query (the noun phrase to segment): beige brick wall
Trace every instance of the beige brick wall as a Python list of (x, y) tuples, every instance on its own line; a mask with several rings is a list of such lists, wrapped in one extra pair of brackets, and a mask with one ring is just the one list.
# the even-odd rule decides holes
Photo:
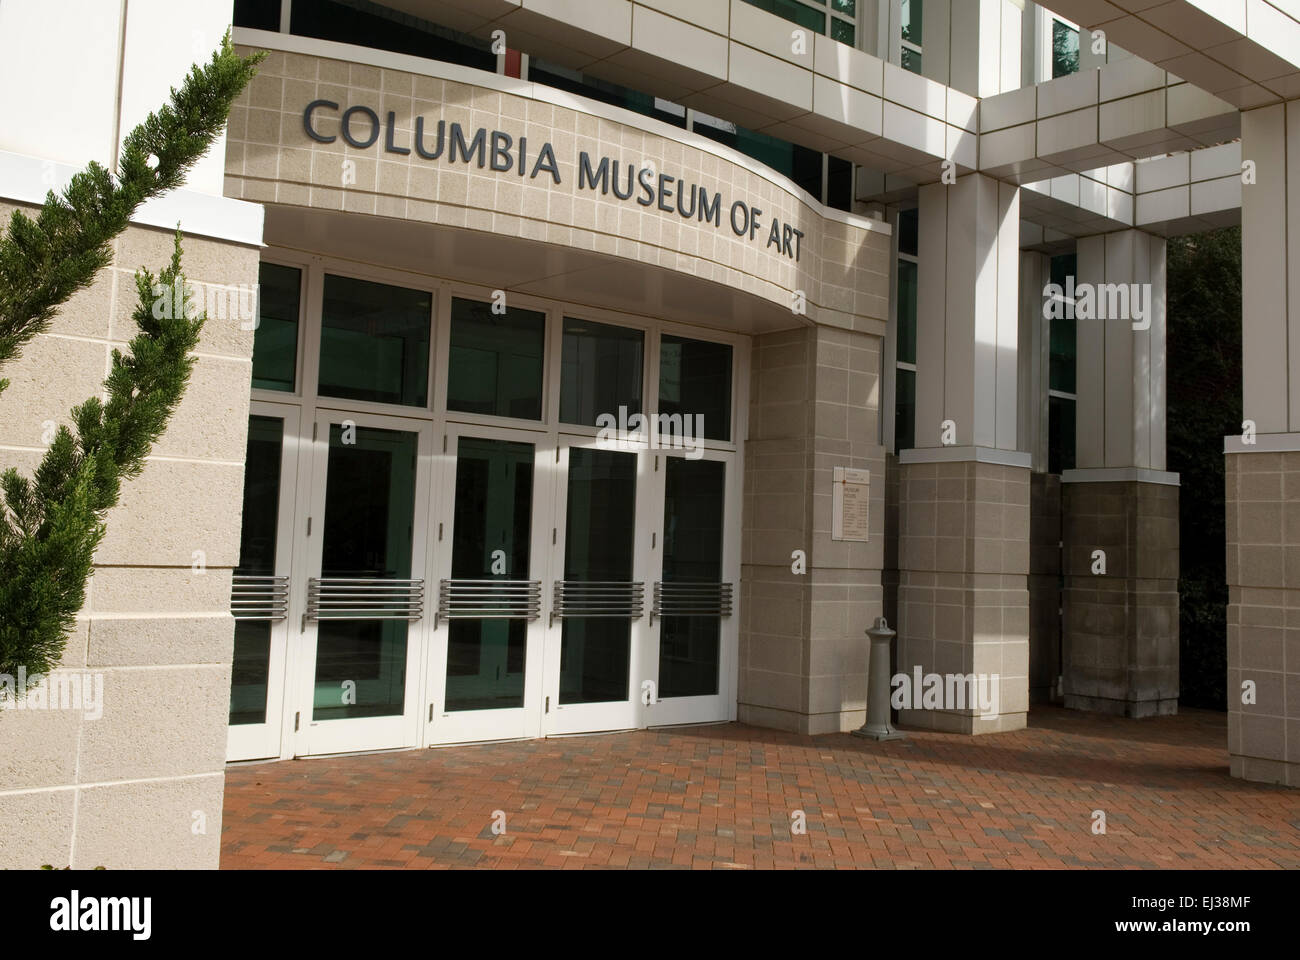
[[(231, 571), (238, 559), (243, 463), (248, 407), (252, 331), (240, 330), (239, 318), (211, 318), (204, 327), (190, 388), (139, 477), (124, 484), (120, 504), (108, 514), (108, 533), (99, 550), (86, 604), (66, 649), (64, 666), (104, 675), (104, 715), (95, 720), (70, 711), (2, 711), (0, 720), (0, 867), (217, 867), (219, 853), (233, 622), (227, 614)], [(170, 259), (172, 234), (165, 230), (132, 226), (116, 242), (113, 266), (59, 312), (51, 327), (0, 372), (14, 382), (0, 399), (0, 468), (15, 466), (28, 474), (40, 459), (45, 422), (68, 423), (72, 406), (101, 391), (113, 347), (124, 349), (134, 330), (134, 270), (143, 265), (156, 273)], [(256, 284), (258, 249), (189, 236), (184, 241), (184, 268), (194, 284)], [(206, 570), (194, 572), (194, 551), (203, 551)]]
[[(1227, 581), (1229, 585), (1227, 675), (1228, 739), (1231, 775), (1251, 780), (1300, 786), (1300, 452), (1226, 454)], [(1255, 683), (1254, 704), (1243, 704), (1243, 682)]]
[[(815, 734), (853, 729), (864, 723), (868, 646), (864, 631), (880, 615), (883, 599), (880, 576), (884, 546), (884, 450), (877, 444), (879, 337), (819, 326), (755, 337), (752, 353), (749, 434), (746, 444), (740, 656), (739, 718), (744, 722)], [(832, 540), (832, 479), (835, 466), (871, 470), (870, 542)], [(792, 573), (792, 551), (803, 550), (807, 557), (807, 574)]]
[[(724, 284), (790, 308), (792, 291), (804, 291), (811, 320), (856, 329), (874, 329), (888, 314), (890, 238), (886, 228), (867, 230), (828, 216), (776, 182), (722, 156), (722, 148), (696, 146), (528, 95), (532, 85), (515, 82), (516, 93), (430, 76), (284, 52), (271, 52), (230, 114), (225, 195), (255, 201), (363, 213), (539, 240), (638, 261)], [(317, 129), (324, 135), (338, 135), (341, 111), (354, 104), (370, 106), (384, 119), (391, 110), (396, 116), (395, 144), (411, 147), (416, 115), (425, 117), (425, 140), (431, 144), (439, 120), (461, 124), (468, 136), (481, 127), (527, 138), (531, 157), (548, 141), (554, 146), (561, 178), (559, 186), (544, 172), (535, 179), (458, 162), (385, 152), (383, 133), (371, 148), (353, 149), (340, 136), (329, 144), (313, 141), (303, 129), (302, 110), (315, 98), (339, 103), (340, 111), (317, 113)], [(721, 228), (577, 186), (579, 153), (584, 150), (596, 161), (607, 155), (639, 167), (650, 161), (658, 171), (723, 194)], [(766, 246), (766, 230), (774, 218), (804, 231), (799, 263)], [(761, 209), (763, 229), (754, 239), (736, 237), (727, 218), (731, 202), (740, 198)], [(355, 163), (355, 183), (343, 185), (344, 161)]]
[(902, 723), (966, 733), (1001, 732), (1025, 727), (1028, 707), (1029, 599), (1028, 589), (1030, 502), (1028, 469), (970, 461), (907, 464), (900, 466), (898, 630), (896, 671), (909, 674), (919, 665), (924, 673), (999, 675), (998, 713), (980, 717), (975, 710), (901, 710)]

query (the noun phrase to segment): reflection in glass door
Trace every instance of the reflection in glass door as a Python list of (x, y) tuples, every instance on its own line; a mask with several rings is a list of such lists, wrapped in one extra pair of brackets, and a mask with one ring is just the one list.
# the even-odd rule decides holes
[(547, 693), (553, 704), (544, 726), (548, 734), (636, 727), (639, 691), (632, 668), (643, 644), (646, 558), (638, 553), (645, 547), (636, 530), (648, 530), (650, 524), (639, 522), (638, 508), (644, 509), (644, 497), (638, 498), (638, 471), (646, 455), (577, 445), (561, 447), (557, 496), (559, 540), (553, 554), (563, 559), (554, 585), (547, 641), (548, 669)]
[(441, 488), (453, 493), (438, 532), (450, 541), (438, 587), (438, 633), (441, 638), (430, 664), (434, 707), (431, 740), (446, 742), (536, 735), (538, 691), (534, 667), (538, 663), (541, 584), (533, 569), (541, 522), (534, 509), (538, 483), (535, 446), (511, 432), (478, 431), (473, 435), (448, 434), (449, 451)]
[(239, 563), (232, 578), (231, 613), (235, 621), (227, 754), (229, 761), (279, 757), (287, 631), (290, 555), (295, 455), (298, 418), (297, 409), (253, 402), (249, 422), (245, 471)]
[(306, 712), (297, 720), (305, 735), (297, 753), (322, 753), (414, 745), (418, 719), (417, 688), (424, 582), (423, 577), (424, 465), (428, 435), (392, 417), (321, 415), (316, 425), (316, 471), (307, 535), (313, 553), (303, 628)]

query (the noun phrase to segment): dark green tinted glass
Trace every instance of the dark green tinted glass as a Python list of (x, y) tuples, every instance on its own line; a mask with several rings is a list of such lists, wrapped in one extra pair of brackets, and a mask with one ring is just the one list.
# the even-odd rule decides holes
[[(1076, 392), (1077, 324), (1075, 318), (1053, 317), (1050, 324), (1049, 389), (1072, 393)], [(1050, 262), (1050, 281), (1065, 291), (1070, 288), (1069, 279), (1075, 276), (1077, 258), (1075, 254), (1053, 257)]]
[[(380, 579), (410, 579), (411, 573), (418, 437), (416, 433), (331, 423), (322, 540), (321, 578)], [(404, 712), (408, 630), (408, 622), (397, 620), (322, 620), (318, 622), (313, 711), (313, 720), (345, 719), (399, 715)]]
[(421, 407), (427, 406), (431, 319), (431, 293), (330, 274), (324, 280), (319, 387), (320, 395), (391, 404)]
[(830, 35), (832, 39), (850, 45), (855, 44), (855, 29), (853, 25), (840, 19), (832, 18)]
[[(792, 22), (820, 33), (825, 33), (825, 14), (812, 9), (798, 0), (744, 0), (749, 4), (774, 14)], [(823, 4), (825, 0), (816, 0)]]
[[(452, 548), (452, 578), (479, 580), (529, 580), (534, 448), (531, 444), (467, 437), (458, 439)], [(448, 620), (446, 687), (447, 711), (459, 711), (523, 707), (527, 621), (515, 619), (466, 618)]]
[(644, 332), (639, 330), (565, 317), (563, 323), (560, 418), (563, 423), (597, 426), (597, 417), (607, 413), (620, 420), (620, 407), (626, 408), (627, 414), (640, 413), (642, 408), (643, 380)]
[(534, 420), (541, 420), (545, 323), (545, 313), (509, 307), (503, 313), (493, 313), (491, 303), (455, 298), (452, 302), (447, 408), (453, 411)]
[(530, 58), (527, 80), (569, 91), (578, 95), (628, 109), (640, 114), (658, 119), (678, 127), (684, 127), (686, 123), (686, 110), (649, 94), (638, 91), (535, 58)]
[[(679, 418), (671, 421), (674, 432), (684, 429), (686, 421), (692, 424), (687, 436), (726, 441), (731, 438), (731, 396), (732, 350), (730, 345), (663, 335), (660, 342), (660, 367), (659, 392), (660, 434), (667, 435), (669, 431), (664, 416)], [(696, 429), (700, 424), (703, 429), (702, 435)]]
[[(724, 462), (667, 457), (665, 480), (663, 582), (721, 583), (725, 494), (725, 466)], [(720, 618), (716, 616), (667, 616), (661, 621), (658, 696), (662, 698), (710, 695), (718, 693), (720, 641)]]
[(1065, 470), (1074, 469), (1076, 460), (1076, 401), (1063, 398), (1049, 397), (1049, 473), (1060, 474)]
[(832, 9), (848, 16), (856, 16), (856, 0), (832, 0)]
[(1060, 21), (1054, 19), (1052, 23), (1052, 75), (1054, 79), (1078, 72), (1079, 68), (1079, 32)]
[(252, 388), (293, 392), (296, 385), (296, 368), (301, 280), (301, 271), (297, 268), (261, 262), (259, 269), (258, 323), (255, 331), (252, 367)]
[(923, 46), (923, 0), (901, 0), (901, 35), (903, 39), (918, 46)]
[(914, 371), (902, 369), (896, 369), (895, 417), (895, 452), (915, 448), (915, 389), (916, 375)]
[[(240, 557), (235, 573), (244, 576), (274, 576), (282, 456), (283, 422), (280, 418), (251, 416), (249, 426), (245, 465)], [(268, 620), (237, 620), (235, 624), (229, 724), (233, 725), (265, 723), (266, 707), (272, 622)]]
[(919, 216), (917, 207), (900, 211), (898, 223), (898, 240), (900, 253), (914, 256), (918, 256), (918, 230)]
[(732, 124), (724, 127), (698, 120), (694, 125), (694, 132), (733, 148), (791, 179), (815, 198), (822, 196), (823, 153)]
[(922, 55), (907, 48), (903, 48), (901, 52), (901, 64), (902, 68), (918, 75), (922, 73)]
[(917, 303), (917, 287), (918, 265), (912, 261), (898, 260), (898, 271), (897, 331), (898, 335), (897, 354), (897, 362), (916, 363)]
[[(569, 453), (564, 576), (567, 581), (629, 583), (633, 578), (633, 547), (635, 534), (636, 454), (573, 447)], [(628, 700), (631, 622), (627, 617), (581, 617), (562, 620), (560, 700), (561, 704)]]

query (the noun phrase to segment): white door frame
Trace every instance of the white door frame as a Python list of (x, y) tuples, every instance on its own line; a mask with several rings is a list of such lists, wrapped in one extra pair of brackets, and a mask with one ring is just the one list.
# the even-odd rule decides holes
[[(705, 448), (701, 459), (723, 462), (725, 466), (722, 562), (722, 581), (732, 583), (732, 612), (730, 616), (720, 617), (718, 679), (718, 692), (713, 695), (659, 699), (645, 709), (646, 727), (734, 720), (736, 715), (740, 602), (740, 564), (742, 469), (739, 454)], [(664, 531), (664, 509), (666, 498), (666, 464), (662, 458), (670, 456), (684, 460), (678, 453), (659, 450), (655, 501), (659, 509), (653, 528), (657, 545), (652, 579), (648, 586), (648, 610), (652, 604), (653, 581), (662, 579)], [(657, 618), (650, 630), (651, 642), (646, 645), (642, 676), (653, 679), (657, 698), (659, 687), (659, 646), (662, 622)]]
[[(543, 718), (543, 734), (547, 736), (645, 727), (645, 709), (642, 698), (644, 651), (651, 641), (648, 620), (652, 576), (655, 570), (657, 552), (652, 545), (656, 509), (660, 502), (656, 499), (651, 457), (644, 442), (626, 444), (613, 452), (636, 457), (636, 481), (632, 580), (644, 586), (644, 607), (641, 617), (631, 620), (628, 689), (627, 701), (560, 704), (560, 691), (563, 619), (547, 616), (545, 689), (550, 701), (550, 708)], [(569, 458), (572, 448), (611, 449), (593, 437), (562, 435), (559, 440), (554, 500), (555, 545), (549, 547), (551, 553), (549, 590), (553, 591), (555, 582), (565, 577)], [(547, 598), (553, 603), (553, 592)]]
[[(429, 566), (428, 617), (430, 633), (423, 743), (430, 745), (509, 739), (535, 738), (542, 735), (545, 624), (549, 606), (551, 539), (558, 535), (552, 526), (556, 451), (553, 436), (541, 431), (448, 422), (438, 442), (437, 467), (439, 502), (428, 545)], [(529, 444), (535, 449), (530, 528), (529, 568), (526, 578), (512, 571), (508, 578), (540, 581), (542, 593), (538, 616), (526, 625), (523, 705), (517, 708), (447, 711), (446, 685), (449, 623), (439, 612), (439, 585), (442, 580), (451, 578), (454, 535), (457, 450), (461, 436)]]
[[(306, 536), (303, 571), (294, 587), (299, 601), (298, 621), (290, 625), (299, 632), (297, 656), (293, 657), (296, 675), (291, 681), (296, 701), (293, 718), (286, 716), (287, 723), (293, 727), (293, 755), (300, 756), (416, 746), (418, 738), (429, 604), (426, 539), (429, 522), (429, 494), (432, 469), (432, 426), (427, 420), (335, 409), (318, 402), (314, 417), (315, 439), (304, 439), (311, 452), (312, 470), (303, 502), (308, 507), (302, 523), (310, 521), (313, 528)], [(345, 420), (366, 427), (413, 433), (417, 435), (417, 458), (415, 478), (411, 578), (425, 580), (424, 617), (408, 623), (403, 714), (391, 716), (314, 721), (313, 712), (318, 622), (305, 618), (308, 578), (321, 575), (330, 427)]]
[(280, 481), (277, 504), (276, 540), (274, 576), (288, 578), (288, 599), (284, 619), (271, 623), (265, 721), (260, 724), (228, 725), (227, 760), (236, 761), (278, 757), (281, 753), (282, 719), (285, 695), (288, 639), (294, 616), (291, 608), (296, 585), (292, 577), (292, 564), (295, 542), (294, 533), (295, 499), (300, 448), (300, 406), (277, 404), (254, 400), (250, 402), (249, 417), (264, 417), (281, 420), (282, 426)]

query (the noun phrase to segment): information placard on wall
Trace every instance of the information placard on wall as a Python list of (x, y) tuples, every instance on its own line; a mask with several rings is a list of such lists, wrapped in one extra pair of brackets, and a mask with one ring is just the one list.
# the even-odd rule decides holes
[(833, 471), (833, 495), (832, 540), (865, 542), (869, 540), (870, 493), (870, 471), (840, 467), (835, 467)]

